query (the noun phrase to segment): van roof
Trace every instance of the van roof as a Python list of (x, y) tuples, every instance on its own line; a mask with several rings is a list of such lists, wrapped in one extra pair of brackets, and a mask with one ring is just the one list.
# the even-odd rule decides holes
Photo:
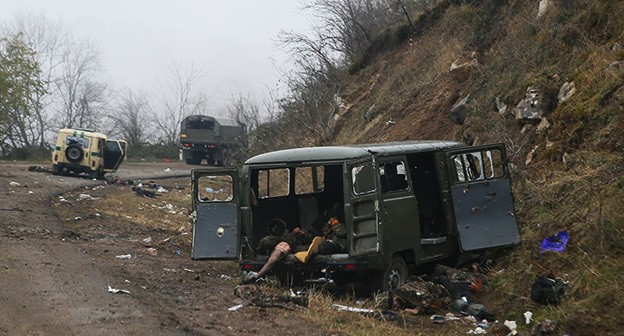
[(64, 128), (66, 129), (60, 129), (58, 134), (62, 133), (71, 134), (75, 136), (83, 137), (87, 136), (92, 137), (103, 138), (107, 138), (106, 134), (99, 133), (92, 130), (86, 129), (70, 129)]
[(260, 164), (277, 163), (300, 162), (323, 161), (333, 161), (362, 158), (376, 154), (382, 156), (411, 153), (424, 152), (430, 152), (449, 148), (462, 147), (467, 146), (463, 143), (454, 141), (407, 141), (403, 142), (395, 142), (371, 144), (334, 146), (312, 147), (298, 148), (282, 150), (261, 154), (248, 159), (244, 164)]

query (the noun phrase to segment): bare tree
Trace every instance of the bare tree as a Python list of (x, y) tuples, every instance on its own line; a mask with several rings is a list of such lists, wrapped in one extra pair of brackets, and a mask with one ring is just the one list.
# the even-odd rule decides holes
[(162, 110), (156, 113), (156, 125), (158, 129), (162, 134), (162, 142), (166, 145), (176, 145), (179, 141), (180, 124), (185, 117), (195, 114), (200, 114), (204, 111), (206, 104), (205, 96), (198, 92), (196, 87), (203, 76), (202, 72), (192, 67), (184, 74), (177, 64), (174, 64), (171, 73), (173, 78), (165, 85), (161, 85), (162, 97)]
[(356, 61), (368, 47), (376, 36), (385, 28), (401, 20), (405, 13), (401, 10), (403, 6), (397, 6), (396, 1), (380, 0), (309, 0), (304, 7), (314, 13), (321, 23), (313, 29), (328, 43), (332, 45), (332, 49), (342, 53), (349, 63)]
[(106, 86), (100, 83), (96, 83), (94, 79), (102, 69), (100, 61), (101, 55), (98, 49), (91, 43), (85, 40), (81, 41), (68, 40), (61, 55), (60, 74), (55, 84), (60, 100), (60, 104), (57, 109), (57, 114), (60, 127), (75, 128), (97, 128), (99, 119), (98, 114), (103, 113), (103, 106), (106, 102)]
[(231, 118), (235, 119), (239, 124), (244, 124), (248, 132), (252, 131), (258, 128), (262, 121), (260, 110), (260, 106), (248, 96), (246, 97), (241, 95), (237, 97), (232, 97), (231, 105), (228, 108), (228, 112)]
[(124, 89), (118, 93), (117, 98), (112, 111), (108, 114), (108, 118), (112, 121), (113, 131), (111, 134), (119, 136), (127, 141), (130, 146), (139, 146), (148, 142), (152, 127), (151, 110), (148, 98), (145, 94), (140, 92), (136, 93), (129, 89)]

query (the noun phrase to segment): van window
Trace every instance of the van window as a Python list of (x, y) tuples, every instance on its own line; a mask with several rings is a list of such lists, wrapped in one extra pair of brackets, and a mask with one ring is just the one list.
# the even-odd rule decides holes
[(295, 192), (297, 195), (306, 194), (316, 193), (324, 191), (324, 166), (311, 166), (309, 167), (297, 167), (295, 170)]
[(376, 190), (375, 184), (375, 180), (374, 169), (372, 163), (365, 164), (359, 165), (353, 167), (351, 173), (352, 177), (353, 191), (355, 195), (360, 195), (373, 192)]
[(501, 151), (497, 149), (492, 150), (471, 152), (453, 156), (452, 159), (455, 165), (455, 170), (454, 182), (465, 182), (483, 180), (503, 177), (504, 173), (504, 169)]
[(289, 194), (289, 168), (280, 168), (278, 169), (274, 169), (258, 170), (258, 196), (260, 199), (267, 198), (285, 196)]
[(84, 148), (88, 148), (90, 143), (89, 139), (80, 137), (72, 136), (67, 136), (66, 139), (66, 145), (79, 145), (83, 147)]
[(404, 191), (409, 189), (406, 172), (405, 166), (404, 162), (400, 161), (394, 162), (385, 162), (379, 167), (380, 173), (380, 180), (381, 184), (382, 192)]
[(205, 175), (199, 177), (197, 184), (198, 192), (198, 200), (201, 202), (227, 202), (233, 200), (233, 178), (229, 175), (221, 175), (217, 176)]

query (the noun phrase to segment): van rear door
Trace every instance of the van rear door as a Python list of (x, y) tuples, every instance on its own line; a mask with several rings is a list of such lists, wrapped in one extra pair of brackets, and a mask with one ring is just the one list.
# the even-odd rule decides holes
[(519, 229), (516, 221), (511, 186), (505, 153), (505, 148), (503, 144), (470, 147), (446, 152), (447, 163), (449, 170), (451, 189), (452, 203), (457, 231), (459, 235), (460, 248), (464, 251), (470, 251), (494, 247), (514, 245), (520, 241)]
[(209, 169), (192, 170), (192, 192), (194, 215), (191, 259), (237, 259), (239, 255), (239, 225), (240, 221), (238, 192), (239, 186), (239, 174), (236, 168), (215, 170)]
[(379, 183), (376, 165), (374, 161), (370, 159), (363, 161), (357, 161), (351, 162), (347, 165), (350, 178), (345, 183), (345, 200), (350, 199), (349, 204), (345, 209), (345, 219), (347, 222), (349, 230), (348, 234), (349, 252), (351, 256), (357, 256), (370, 254), (379, 252), (381, 243), (380, 237), (382, 236), (379, 220), (379, 202), (378, 195)]

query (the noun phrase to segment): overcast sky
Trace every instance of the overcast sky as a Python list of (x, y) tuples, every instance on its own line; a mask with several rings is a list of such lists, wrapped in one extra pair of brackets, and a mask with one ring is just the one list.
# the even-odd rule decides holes
[(101, 48), (105, 71), (104, 78), (117, 88), (126, 87), (155, 94), (159, 87), (158, 83), (166, 79), (174, 61), (184, 70), (194, 67), (203, 69), (204, 75), (202, 88), (211, 99), (210, 108), (216, 112), (223, 110), (233, 95), (249, 95), (258, 100), (264, 96), (268, 88), (274, 88), (279, 80), (276, 68), (285, 69), (288, 55), (275, 45), (275, 39), (280, 30), (303, 32), (310, 26), (310, 15), (300, 11), (300, 2), (295, 0), (42, 0), (0, 0), (0, 21), (10, 20), (18, 13), (43, 13), (49, 21), (59, 21), (78, 38), (88, 38)]

